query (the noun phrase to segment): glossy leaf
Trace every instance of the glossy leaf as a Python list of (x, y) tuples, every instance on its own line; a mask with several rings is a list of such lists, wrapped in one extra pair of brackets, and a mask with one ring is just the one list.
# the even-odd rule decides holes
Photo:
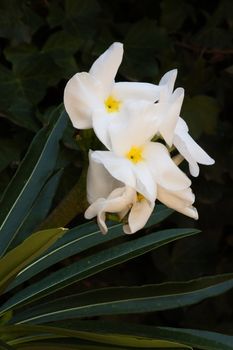
[(20, 325), (6, 326), (1, 330), (7, 340), (13, 344), (20, 344), (30, 339), (36, 340), (53, 339), (60, 337), (65, 339), (60, 339), (60, 343), (69, 344), (71, 338), (78, 340), (81, 340), (81, 344), (86, 342), (90, 345), (96, 345), (105, 347), (107, 345), (112, 347), (117, 346), (122, 346), (126, 349), (134, 347), (138, 348), (155, 348), (190, 349), (190, 346), (186, 346), (186, 345), (161, 339), (157, 339), (151, 332), (147, 335), (145, 331), (143, 335), (134, 331), (132, 333), (112, 330), (110, 332), (106, 332), (103, 327), (102, 332), (99, 328), (96, 332), (96, 325), (92, 321), (93, 330), (85, 331), (82, 323), (80, 329), (71, 325), (69, 328), (46, 326)]
[(183, 347), (192, 347), (203, 350), (233, 350), (233, 336), (207, 331), (181, 328), (161, 327), (148, 326), (132, 323), (120, 323), (108, 321), (87, 321), (67, 320), (65, 323), (57, 322), (55, 327), (51, 326), (16, 325), (6, 326), (2, 329), (4, 336), (17, 334), (17, 336), (28, 334), (41, 334), (45, 333), (49, 334), (60, 335), (98, 342), (100, 342), (117, 346), (126, 346), (137, 347), (137, 340), (142, 341), (141, 345), (145, 347), (146, 341), (154, 339), (153, 345), (159, 340), (166, 341), (164, 340), (185, 344)]
[(0, 261), (0, 289), (4, 288), (11, 279), (15, 276), (26, 266), (37, 257), (39, 256), (53, 244), (58, 239), (63, 236), (63, 235), (67, 230), (63, 228), (58, 228), (42, 231), (37, 232), (33, 234), (22, 243), (12, 250), (7, 253)]
[(227, 274), (215, 276), (205, 277), (185, 282), (169, 282), (156, 285), (148, 285), (140, 287), (118, 287), (98, 289), (83, 293), (60, 298), (31, 308), (26, 311), (22, 311), (13, 318), (10, 322), (25, 323), (41, 323), (74, 318), (91, 317), (105, 315), (128, 314), (167, 310), (194, 304), (211, 297), (224, 293), (233, 287), (233, 274)]
[[(86, 223), (70, 230), (68, 235), (66, 235), (56, 243), (44, 254), (40, 258), (36, 260), (20, 273), (8, 288), (9, 290), (29, 279), (45, 269), (64, 259), (76, 254), (78, 254), (90, 248), (112, 240), (119, 237), (126, 237), (123, 233), (121, 224), (117, 224), (109, 228), (109, 233), (106, 235), (102, 235), (97, 225), (92, 222)], [(173, 211), (162, 205), (158, 205), (155, 211), (150, 218), (146, 226), (147, 227), (157, 224), (169, 216)]]
[(161, 338), (170, 340), (183, 342), (188, 345), (190, 345), (199, 349), (208, 350), (233, 350), (233, 336), (231, 336), (219, 333), (200, 330), (171, 328), (158, 328), (155, 332), (156, 335), (161, 336)]
[[(17, 347), (18, 350), (39, 350), (43, 349), (54, 350), (109, 350), (132, 350), (132, 348), (130, 347), (119, 347), (111, 346), (103, 344), (97, 345), (96, 343), (88, 342), (83, 342), (75, 340), (69, 341), (66, 340), (63, 344), (61, 342), (54, 342), (52, 341), (48, 343), (48, 342), (31, 343), (18, 346)], [(174, 350), (178, 348), (177, 346), (171, 344), (169, 347), (169, 345), (161, 346), (153, 346), (153, 349), (169, 349)], [(146, 350), (149, 348), (147, 347), (140, 347), (140, 350)], [(183, 347), (179, 347), (179, 349), (184, 350), (188, 348)]]
[(30, 235), (30, 233), (34, 232), (36, 228), (42, 221), (46, 216), (50, 208), (60, 179), (62, 174), (62, 169), (53, 175), (49, 179), (45, 184), (33, 205), (25, 217), (20, 227), (18, 228), (16, 238), (12, 243), (14, 247), (19, 244)]
[(32, 300), (40, 298), (45, 295), (50, 294), (66, 286), (95, 274), (111, 267), (129, 260), (135, 257), (145, 254), (145, 253), (176, 240), (193, 235), (198, 233), (200, 231), (193, 229), (173, 229), (169, 230), (158, 231), (136, 239), (133, 239), (128, 242), (120, 244), (84, 258), (70, 265), (55, 272), (36, 283), (24, 289), (17, 293), (11, 298), (0, 308), (0, 312), (4, 312), (21, 304), (29, 303)]
[(64, 113), (59, 114), (57, 109), (53, 115), (48, 126), (42, 129), (35, 137), (29, 149), (18, 170), (4, 193), (0, 206), (0, 256), (2, 256), (14, 238), (18, 228), (22, 223), (44, 184), (54, 167), (59, 149), (59, 141), (62, 136), (66, 123), (66, 114)]
[(108, 321), (84, 321), (70, 320), (72, 321), (60, 322), (55, 323), (57, 327), (68, 329), (71, 331), (75, 330), (100, 334), (123, 334), (138, 337), (136, 336), (149, 338), (151, 337), (165, 340), (178, 342), (198, 349), (209, 350), (233, 350), (233, 336), (223, 334), (215, 332), (211, 332), (203, 330), (188, 329), (182, 328), (160, 327), (148, 326), (132, 323), (120, 323)]

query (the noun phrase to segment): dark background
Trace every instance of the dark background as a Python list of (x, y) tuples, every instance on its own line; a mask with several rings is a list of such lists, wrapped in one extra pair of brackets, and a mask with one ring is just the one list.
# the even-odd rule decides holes
[[(216, 161), (216, 165), (208, 167), (201, 166), (201, 175), (193, 180), (192, 187), (196, 195), (196, 204), (200, 217), (199, 221), (195, 222), (177, 213), (173, 214), (166, 223), (166, 227), (199, 227), (203, 232), (194, 238), (189, 238), (167, 246), (114, 269), (100, 274), (93, 279), (86, 281), (86, 286), (94, 286), (144, 284), (172, 280), (184, 280), (215, 273), (232, 272), (233, 262), (232, 198), (233, 160), (232, 128), (233, 72), (233, 4), (232, 0), (212, 1), (188, 1), (182, 0), (140, 1), (132, 0), (120, 1), (88, 0), (46, 1), (0, 0), (0, 137), (0, 194), (5, 189), (36, 132), (47, 122), (48, 112), (62, 102), (64, 85), (69, 78), (78, 71), (88, 71), (94, 60), (114, 41), (124, 42), (125, 54), (116, 80), (146, 81), (157, 83), (163, 74), (170, 69), (178, 68), (176, 87), (183, 86), (186, 93), (181, 115), (188, 122), (191, 134), (199, 143)], [(228, 293), (223, 296), (206, 301), (191, 307), (160, 313), (138, 316), (139, 320), (147, 324), (209, 329), (233, 334), (233, 308), (232, 293)], [(82, 165), (79, 146), (75, 140), (77, 132), (69, 125), (65, 133), (58, 163), (58, 167), (64, 167), (64, 172), (54, 200), (54, 207), (77, 181)], [(76, 222), (83, 219), (79, 217)]]

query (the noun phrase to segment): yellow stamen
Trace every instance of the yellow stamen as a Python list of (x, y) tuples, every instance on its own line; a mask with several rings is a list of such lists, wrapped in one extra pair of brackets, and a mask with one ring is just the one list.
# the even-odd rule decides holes
[(137, 201), (140, 202), (146, 198), (142, 195), (143, 194), (138, 193), (137, 194)]
[(117, 100), (112, 96), (109, 96), (105, 101), (105, 106), (107, 110), (107, 112), (112, 113), (114, 112), (118, 112), (120, 107), (121, 102)]
[(142, 151), (143, 151), (142, 147), (138, 147), (132, 146), (128, 153), (127, 152), (126, 157), (134, 163), (136, 164), (137, 163), (141, 161), (142, 161), (143, 157), (142, 156)]

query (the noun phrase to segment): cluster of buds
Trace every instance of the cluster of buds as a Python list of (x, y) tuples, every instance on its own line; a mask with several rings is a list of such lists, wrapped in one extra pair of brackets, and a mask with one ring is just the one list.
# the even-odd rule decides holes
[[(90, 219), (96, 216), (100, 228), (103, 233), (107, 233), (106, 216), (109, 213), (115, 214), (124, 222), (123, 229), (126, 234), (133, 233), (143, 228), (154, 209), (156, 199), (171, 208), (194, 219), (198, 219), (198, 214), (196, 209), (193, 205), (195, 198), (190, 186), (191, 182), (188, 176), (178, 167), (181, 158), (188, 162), (191, 175), (198, 176), (199, 172), (198, 163), (209, 165), (215, 162), (191, 137), (186, 122), (179, 116), (184, 96), (184, 88), (178, 88), (174, 90), (174, 86), (178, 70), (171, 70), (164, 75), (158, 85), (138, 82), (115, 82), (115, 78), (123, 56), (123, 45), (119, 43), (114, 43), (94, 62), (89, 72), (76, 73), (67, 83), (64, 93), (64, 105), (74, 127), (80, 129), (92, 128), (107, 150), (89, 150), (89, 167), (87, 177), (87, 195), (90, 205), (85, 213), (85, 218)], [(173, 157), (171, 151), (177, 150), (177, 156)]]

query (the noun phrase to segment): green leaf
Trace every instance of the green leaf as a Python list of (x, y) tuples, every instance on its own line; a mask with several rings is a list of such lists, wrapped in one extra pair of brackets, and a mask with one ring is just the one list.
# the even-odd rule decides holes
[(14, 348), (9, 345), (0, 339), (0, 350), (13, 350)]
[(1, 316), (0, 319), (0, 327), (3, 325), (7, 324), (12, 317), (12, 311), (10, 311), (12, 310), (8, 311)]
[(169, 340), (174, 341), (184, 342), (184, 344), (190, 345), (196, 348), (206, 350), (233, 350), (233, 336), (226, 335), (214, 332), (199, 330), (188, 329), (168, 328), (158, 327), (155, 331), (155, 336), (161, 336), (161, 338)]
[(98, 21), (98, 15), (101, 9), (99, 3), (95, 0), (65, 0), (65, 20), (63, 26), (68, 33), (74, 36), (81, 38), (83, 43), (85, 43), (85, 40), (93, 40), (96, 30), (98, 24), (97, 19)]
[(199, 95), (192, 98), (186, 97), (184, 103), (183, 110), (182, 114), (190, 127), (191, 133), (196, 137), (200, 136), (204, 132), (208, 134), (214, 134), (217, 126), (217, 119), (219, 112), (219, 107), (217, 102), (214, 98), (207, 96), (203, 95)]
[[(0, 88), (1, 92), (0, 97), (0, 103), (2, 116), (21, 126), (33, 131), (37, 131), (39, 127), (38, 123), (34, 117), (34, 108), (31, 102), (28, 100), (27, 95), (25, 88), (21, 79), (16, 76), (15, 73), (6, 68), (2, 65), (0, 65)], [(30, 94), (33, 94), (36, 90), (36, 95), (41, 90), (37, 82), (36, 85), (34, 83), (30, 88)]]
[(28, 212), (23, 221), (20, 227), (18, 227), (16, 238), (13, 240), (12, 245), (15, 246), (19, 244), (31, 234), (42, 221), (46, 216), (51, 206), (60, 178), (62, 174), (62, 169), (53, 175), (49, 179), (45, 184), (31, 208)]
[(63, 235), (67, 230), (63, 228), (57, 228), (48, 230), (40, 231), (33, 234), (17, 247), (7, 253), (0, 261), (0, 289), (5, 288), (7, 284), (11, 279), (19, 273), (22, 269), (39, 256), (53, 244), (58, 239), (63, 236)]
[[(97, 225), (89, 222), (89, 223), (79, 226), (70, 230), (68, 235), (66, 235), (50, 248), (45, 254), (35, 261), (19, 274), (9, 287), (8, 291), (44, 270), (60, 261), (73, 255), (78, 254), (88, 249), (99, 245), (105, 242), (111, 241), (116, 238), (121, 237), (126, 237), (123, 233), (121, 223), (110, 227), (107, 235), (102, 235)], [(172, 212), (172, 210), (167, 208), (162, 205), (158, 205), (146, 225), (146, 227), (157, 224), (169, 216)]]
[(74, 17), (79, 18), (91, 17), (97, 15), (100, 10), (100, 6), (96, 0), (66, 0), (65, 3), (65, 8), (67, 17), (70, 18)]
[(29, 322), (36, 324), (67, 319), (99, 316), (104, 315), (111, 315), (126, 314), (150, 312), (155, 311), (168, 310), (197, 303), (210, 297), (216, 296), (225, 292), (233, 287), (233, 274), (226, 274), (214, 276), (205, 277), (185, 282), (170, 282), (154, 285), (149, 285), (138, 287), (120, 287), (104, 288), (60, 298), (31, 308), (20, 312), (13, 317), (11, 322), (20, 324)]
[(156, 54), (168, 49), (170, 45), (170, 40), (164, 28), (158, 27), (155, 20), (145, 18), (141, 20), (130, 26), (130, 28), (125, 38), (125, 54), (123, 63), (119, 71), (126, 77), (133, 80), (144, 79), (149, 79), (153, 78), (157, 75), (158, 71), (158, 64), (156, 58)]
[(47, 21), (51, 28), (62, 25), (62, 24), (64, 21), (64, 10), (60, 3), (54, 2), (50, 2), (47, 4), (48, 8), (48, 12)]
[[(83, 321), (73, 320), (65, 322), (57, 322), (56, 327), (67, 329), (72, 332), (78, 330), (78, 332), (91, 332), (94, 334), (110, 334), (114, 335), (118, 334), (134, 336), (135, 338), (139, 337), (161, 339), (180, 343), (200, 349), (207, 350), (233, 350), (233, 336), (231, 336), (219, 333), (200, 330), (177, 328), (148, 326), (132, 323), (122, 323), (112, 322), (108, 320), (106, 321)], [(22, 327), (27, 327), (27, 325), (22, 325)]]
[(21, 1), (13, 0), (9, 1), (5, 0), (1, 0), (0, 7), (0, 37), (11, 39), (14, 44), (21, 42), (29, 42), (33, 33), (40, 27), (43, 22), (41, 17), (38, 16), (35, 12), (30, 10), (25, 1)]
[(109, 235), (102, 235), (97, 225), (92, 222), (85, 224), (81, 225), (76, 228), (70, 230), (68, 235), (66, 235), (43, 254), (40, 258), (36, 260), (20, 273), (9, 287), (8, 291), (14, 288), (18, 285), (29, 279), (45, 269), (73, 255), (78, 254), (92, 247), (94, 247), (105, 242), (107, 242), (119, 237), (123, 236), (122, 231), (122, 224), (115, 225), (109, 229)]
[[(11, 103), (10, 106), (6, 109), (5, 116), (5, 117), (13, 123), (28, 130), (33, 132), (37, 132), (40, 128), (41, 127), (39, 122), (38, 121), (35, 117), (35, 108), (32, 103), (28, 101), (25, 97), (16, 97), (13, 101), (13, 96), (7, 100)], [(16, 91), (21, 90), (20, 86), (17, 85), (18, 84), (20, 85), (19, 81), (16, 85), (16, 87)], [(4, 86), (4, 82), (0, 83)], [(14, 80), (12, 82), (14, 86)], [(39, 90), (39, 85), (38, 87), (38, 92)], [(11, 82), (8, 83), (11, 85)], [(19, 91), (19, 95), (21, 94)], [(3, 97), (5, 94), (4, 92)]]
[(14, 140), (8, 138), (6, 139), (2, 138), (0, 141), (0, 172), (6, 168), (11, 162), (15, 161), (19, 161), (20, 157), (20, 150), (19, 143)]
[(167, 47), (170, 42), (169, 37), (168, 37), (165, 29), (161, 27), (158, 27), (156, 22), (157, 21), (145, 18), (131, 26), (126, 36), (125, 41), (126, 46), (129, 47), (139, 49), (146, 49), (155, 50), (156, 53), (164, 49), (167, 49)]
[(143, 254), (175, 240), (190, 236), (198, 233), (200, 231), (193, 229), (173, 229), (169, 230), (158, 231), (136, 239), (131, 240), (128, 242), (117, 245), (111, 248), (106, 249), (91, 256), (86, 257), (70, 265), (55, 272), (36, 283), (24, 289), (17, 293), (11, 298), (0, 308), (0, 312), (4, 312), (21, 304), (27, 303), (32, 300), (40, 298), (45, 295), (52, 293), (66, 286), (95, 274), (99, 272)]
[(59, 141), (66, 125), (66, 115), (64, 112), (59, 115), (58, 111), (55, 111), (50, 121), (49, 125), (42, 129), (35, 137), (29, 149), (15, 175), (6, 190), (2, 198), (0, 205), (0, 256), (2, 256), (14, 238), (18, 228), (23, 223), (24, 219), (41, 190), (50, 174), (53, 170), (56, 160), (59, 148)]
[[(43, 97), (45, 95), (47, 86), (56, 84), (61, 78), (59, 75), (60, 72), (52, 57), (45, 51), (43, 49), (41, 50), (32, 45), (24, 45), (26, 44), (15, 47), (8, 47), (4, 52), (8, 60), (12, 62), (13, 68), (13, 73), (17, 78), (27, 100), (33, 103), (38, 103)], [(36, 80), (37, 84), (35, 85)]]
[(60, 30), (50, 35), (48, 39), (43, 47), (43, 52), (45, 52), (51, 54), (55, 59), (58, 58), (54, 56), (73, 54), (77, 52), (81, 43), (80, 38), (76, 38), (72, 36), (71, 36), (64, 31)]
[[(59, 342), (46, 342), (32, 343), (21, 345), (16, 348), (19, 350), (39, 350), (43, 349), (54, 350), (103, 350), (109, 350), (109, 348), (110, 347), (106, 348), (101, 345), (102, 346), (95, 345), (91, 345), (81, 344), (74, 341), (73, 340), (72, 344), (68, 343), (64, 344), (62, 344)], [(128, 349), (116, 348), (110, 349), (113, 350), (126, 350)]]
[[(98, 345), (94, 342), (81, 341), (76, 339), (68, 340), (63, 340), (59, 339), (61, 340), (47, 342), (43, 341), (39, 342), (32, 342), (24, 344), (17, 346), (17, 350), (39, 350), (43, 349), (54, 350), (107, 350), (132, 350), (132, 347), (119, 347), (111, 346), (103, 344)], [(178, 349), (184, 350), (188, 348), (184, 346), (179, 346), (170, 342), (170, 343), (163, 342), (159, 342), (165, 345), (161, 346), (153, 346), (153, 349), (169, 349), (173, 350)], [(141, 350), (147, 350), (149, 347), (140, 347)]]
[(35, 106), (44, 96), (46, 91), (47, 83), (45, 84), (42, 80), (37, 77), (33, 77), (25, 76), (24, 73), (18, 73), (10, 70), (1, 65), (0, 66), (0, 86), (1, 92), (0, 96), (1, 110), (2, 114), (7, 118), (18, 124), (31, 130), (38, 130), (38, 122), (33, 118), (35, 113)]
[(161, 3), (161, 11), (162, 9), (161, 18), (161, 24), (171, 32), (175, 32), (179, 30), (182, 26), (185, 20), (193, 15), (193, 7), (184, 0), (179, 0), (175, 2), (172, 0), (163, 0)]
[(27, 25), (26, 25), (22, 19), (22, 7), (19, 2), (15, 1), (13, 1), (7, 2), (3, 0), (1, 3), (0, 12), (0, 37), (6, 38), (8, 39), (12, 39), (18, 42), (23, 41), (29, 41), (30, 39), (30, 30)]
[[(190, 347), (176, 342), (164, 340), (159, 338), (157, 339), (152, 332), (146, 332), (147, 328), (142, 326), (145, 331), (140, 333), (132, 329), (132, 332), (127, 332), (118, 326), (118, 330), (113, 328), (108, 331), (105, 330), (105, 326), (100, 322), (103, 326), (101, 331), (98, 321), (97, 328), (95, 323), (91, 322), (93, 329), (85, 330), (86, 324), (79, 323), (78, 327), (71, 324), (69, 328), (62, 327), (46, 326), (20, 325), (6, 326), (2, 328), (2, 332), (7, 340), (15, 344), (23, 343), (23, 337), (29, 336), (34, 337), (35, 340), (46, 339), (46, 336), (52, 338), (62, 337), (66, 337), (64, 340), (60, 339), (60, 344), (63, 340), (66, 345), (70, 342), (70, 338), (86, 341), (91, 345), (96, 344), (103, 346), (110, 345), (114, 349), (112, 346), (124, 346), (124, 349), (128, 349), (133, 347), (138, 348), (155, 348), (190, 349)], [(135, 326), (140, 329), (136, 324)]]
[(55, 75), (58, 80), (64, 78), (68, 79), (69, 78), (78, 71), (77, 63), (73, 55), (77, 52), (81, 43), (82, 39), (77, 36), (72, 36), (63, 31), (58, 31), (50, 36), (43, 47), (42, 52), (45, 56), (46, 55), (52, 59), (56, 67)]
[[(19, 325), (5, 326), (1, 329), (5, 337), (14, 335), (18, 336), (28, 334), (54, 334), (86, 340), (90, 340), (103, 344), (109, 344), (117, 346), (124, 346), (139, 347), (138, 344), (142, 346), (150, 345), (149, 341), (151, 341), (151, 347), (156, 347), (156, 342), (161, 341), (168, 341), (182, 344), (183, 348), (189, 347), (193, 347), (204, 350), (233, 350), (233, 336), (226, 335), (219, 333), (200, 330), (177, 328), (148, 326), (132, 323), (120, 323), (109, 321), (86, 321), (68, 320), (64, 323), (58, 322), (56, 326), (45, 326)], [(136, 342), (138, 338), (139, 343)]]

